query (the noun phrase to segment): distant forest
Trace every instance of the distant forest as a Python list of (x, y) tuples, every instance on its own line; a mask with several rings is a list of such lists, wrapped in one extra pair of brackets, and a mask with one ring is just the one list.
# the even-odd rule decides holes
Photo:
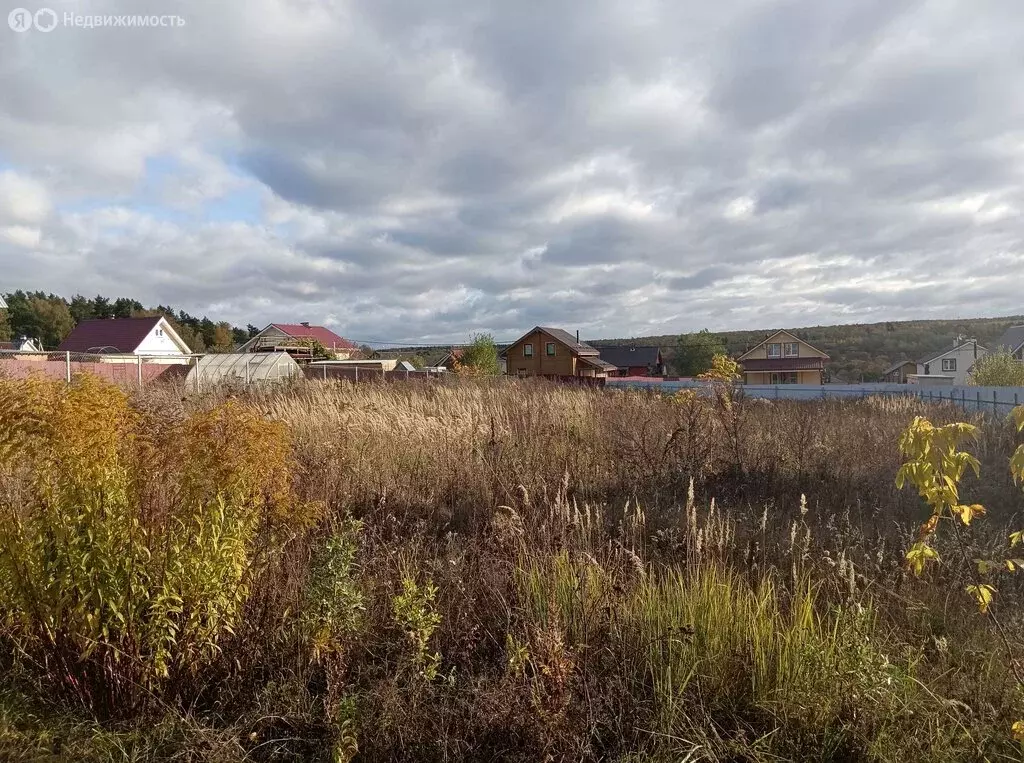
[(245, 341), (260, 329), (251, 325), (244, 329), (232, 326), (226, 322), (216, 322), (204, 316), (200, 318), (164, 305), (146, 308), (137, 300), (125, 297), (113, 299), (102, 296), (92, 298), (76, 295), (70, 301), (58, 295), (41, 292), (27, 292), (18, 290), (4, 295), (8, 310), (0, 310), (0, 342), (23, 336), (39, 340), (46, 349), (55, 349), (80, 321), (91, 319), (125, 318), (163, 315), (193, 352), (228, 351), (235, 345)]
[[(976, 338), (982, 346), (991, 347), (1007, 327), (1024, 323), (1024, 315), (995, 318), (908, 321), (824, 326), (788, 329), (795, 335), (819, 348), (831, 357), (826, 369), (833, 381), (859, 382), (879, 381), (887, 369), (904, 359), (917, 360), (929, 353), (952, 347), (957, 337)], [(617, 345), (628, 344), (661, 346), (671, 374), (682, 362), (691, 347), (702, 345), (707, 334), (695, 334), (651, 336), (626, 339), (594, 340), (592, 344)], [(737, 356), (759, 343), (775, 328), (750, 331), (714, 332), (710, 334), (731, 356)]]

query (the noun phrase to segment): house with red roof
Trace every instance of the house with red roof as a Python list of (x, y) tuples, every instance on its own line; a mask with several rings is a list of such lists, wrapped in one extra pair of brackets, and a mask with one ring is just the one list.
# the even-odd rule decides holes
[(355, 344), (323, 326), (310, 325), (307, 321), (297, 324), (272, 323), (239, 347), (238, 352), (244, 353), (282, 351), (293, 353), (296, 348), (309, 348), (313, 342), (317, 343), (338, 360), (348, 359), (359, 349)]
[(103, 356), (97, 359), (107, 362), (134, 362), (136, 356), (146, 356), (150, 362), (185, 363), (192, 351), (163, 316), (82, 320), (58, 347), (58, 351)]

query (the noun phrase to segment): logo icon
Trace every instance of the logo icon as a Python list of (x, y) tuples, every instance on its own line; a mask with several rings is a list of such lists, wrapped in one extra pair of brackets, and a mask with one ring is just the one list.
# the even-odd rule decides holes
[(8, 23), (10, 28), (16, 32), (26, 32), (33, 28), (33, 17), (31, 12), (23, 8), (15, 8), (8, 14)]
[(48, 8), (43, 8), (35, 13), (34, 18), (35, 28), (41, 32), (51, 32), (57, 25), (58, 21), (56, 12)]

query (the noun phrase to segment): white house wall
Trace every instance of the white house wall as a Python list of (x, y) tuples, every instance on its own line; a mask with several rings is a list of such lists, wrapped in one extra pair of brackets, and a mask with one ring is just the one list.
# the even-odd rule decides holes
[(169, 327), (164, 321), (160, 321), (149, 333), (136, 349), (135, 354), (152, 356), (161, 355), (182, 355), (188, 353), (171, 338), (169, 331)]
[[(970, 377), (969, 370), (975, 362), (985, 356), (988, 352), (983, 348), (977, 347), (977, 357), (975, 357), (975, 345), (968, 343), (947, 352), (942, 355), (938, 356), (927, 364), (929, 368), (928, 375), (935, 376), (948, 376), (953, 378), (953, 384), (957, 386), (964, 386), (969, 384)], [(951, 359), (956, 358), (956, 371), (942, 371), (942, 359)], [(925, 364), (918, 364), (918, 374), (925, 375)]]

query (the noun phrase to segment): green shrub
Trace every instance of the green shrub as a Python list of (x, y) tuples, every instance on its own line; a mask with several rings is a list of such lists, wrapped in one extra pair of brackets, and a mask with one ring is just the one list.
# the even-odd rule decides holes
[(288, 440), (284, 427), (263, 420), (252, 410), (230, 402), (158, 429), (130, 404), (122, 390), (85, 375), (69, 386), (47, 380), (0, 381), (0, 395), (8, 404), (0, 416), (0, 472), (4, 498), (0, 503), (0, 605), (3, 634), (56, 686), (102, 716), (134, 711), (167, 689), (177, 694), (216, 659), (239, 625), (261, 558), (258, 547), (275, 515), (289, 512)]

